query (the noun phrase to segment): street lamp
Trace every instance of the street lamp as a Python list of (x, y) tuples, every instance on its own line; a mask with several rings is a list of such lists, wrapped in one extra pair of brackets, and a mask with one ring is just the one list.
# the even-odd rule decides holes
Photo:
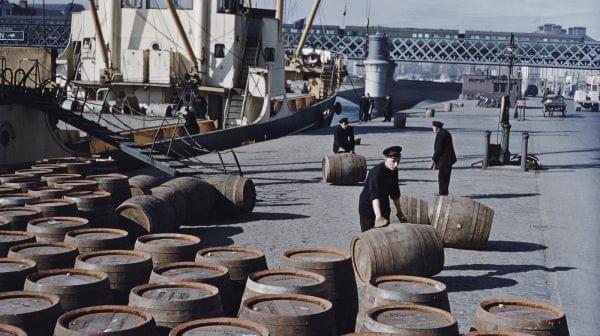
[(509, 142), (510, 130), (511, 126), (509, 122), (510, 107), (511, 97), (511, 79), (516, 48), (514, 40), (514, 36), (511, 32), (510, 40), (508, 44), (506, 53), (508, 58), (509, 64), (509, 68), (507, 88), (507, 99), (503, 99), (501, 115), (502, 138), (501, 149), (501, 160), (502, 164), (509, 164), (510, 160)]

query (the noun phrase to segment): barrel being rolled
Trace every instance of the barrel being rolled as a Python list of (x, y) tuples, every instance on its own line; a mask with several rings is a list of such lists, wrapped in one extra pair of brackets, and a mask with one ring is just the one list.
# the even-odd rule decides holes
[(455, 318), (449, 312), (436, 308), (419, 305), (389, 305), (372, 308), (368, 311), (362, 327), (360, 329), (361, 332), (380, 332), (406, 336), (459, 336), (458, 326)]
[[(58, 320), (54, 329), (54, 336), (81, 336), (92, 335), (115, 336), (156, 336), (157, 332), (156, 325), (153, 317), (141, 309), (132, 307), (113, 305), (104, 305), (78, 309), (62, 315)], [(51, 327), (48, 335), (51, 335)]]
[(268, 330), (262, 325), (252, 322), (235, 318), (213, 318), (209, 319), (204, 319), (193, 321), (176, 326), (168, 336), (190, 336), (194, 335), (235, 336), (269, 336)]
[(431, 276), (440, 273), (444, 264), (444, 252), (442, 244), (433, 227), (426, 225), (398, 223), (387, 227), (369, 230), (353, 238), (351, 244), (352, 262), (358, 278), (365, 283), (378, 276), (385, 275), (404, 275)]
[(431, 224), (435, 229), (445, 247), (461, 248), (468, 249), (484, 249), (489, 238), (494, 215), (494, 211), (490, 208), (480, 203), (465, 197), (453, 196), (439, 196), (434, 199), (432, 209)]
[[(407, 219), (407, 223), (418, 224), (430, 224), (430, 221), (428, 209), (428, 204), (425, 200), (413, 197), (407, 196), (401, 196), (400, 199), (401, 210)], [(393, 216), (392, 221), (396, 220), (396, 216)]]
[(528, 333), (539, 336), (568, 336), (569, 332), (566, 317), (564, 311), (557, 307), (547, 304), (535, 301), (524, 299), (499, 299), (485, 301), (480, 304), (476, 312), (473, 327), (476, 330), (482, 332), (490, 332), (499, 330)]
[(151, 195), (140, 195), (129, 199), (122, 203), (116, 210), (121, 226), (127, 230), (132, 238), (136, 239), (141, 236), (150, 233), (164, 233), (176, 231), (178, 225), (174, 211), (171, 205), (164, 201)]
[(62, 309), (60, 303), (60, 299), (55, 295), (43, 293), (20, 291), (0, 292), (0, 323), (7, 324), (17, 327), (25, 331), (28, 336), (53, 336), (52, 331), (57, 320), (62, 313)]
[(341, 153), (339, 154), (329, 155), (323, 159), (322, 164), (323, 175), (325, 182), (335, 184), (345, 185), (346, 184), (352, 184), (364, 181), (367, 173), (366, 157), (360, 155), (349, 153)]

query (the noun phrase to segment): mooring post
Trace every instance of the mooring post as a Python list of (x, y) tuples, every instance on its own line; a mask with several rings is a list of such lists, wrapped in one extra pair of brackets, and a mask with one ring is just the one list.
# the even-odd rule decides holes
[(484, 156), (482, 162), (482, 169), (487, 169), (488, 165), (489, 155), (489, 149), (490, 145), (491, 131), (487, 130), (484, 133), (484, 139), (485, 137), (484, 144), (485, 148), (484, 149)]
[(521, 169), (524, 171), (528, 171), (527, 161), (528, 149), (528, 145), (529, 133), (525, 131), (522, 135), (522, 140), (521, 161)]

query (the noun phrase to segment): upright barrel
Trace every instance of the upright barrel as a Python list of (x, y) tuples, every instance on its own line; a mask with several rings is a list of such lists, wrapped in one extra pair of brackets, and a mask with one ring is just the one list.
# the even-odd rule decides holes
[(235, 318), (213, 318), (209, 319), (204, 319), (193, 321), (176, 326), (168, 336), (180, 336), (203, 335), (220, 335), (225, 336), (229, 335), (234, 336), (270, 336), (269, 331), (262, 325), (252, 322)]
[(476, 311), (473, 326), (475, 330), (484, 332), (501, 330), (528, 333), (540, 336), (565, 336), (569, 335), (569, 331), (565, 314), (563, 310), (559, 308), (545, 303), (524, 299), (496, 299), (482, 302)]
[(27, 193), (20, 192), (13, 194), (8, 194), (0, 195), (0, 207), (20, 207), (37, 202), (40, 199)]
[(118, 173), (119, 169), (117, 161), (109, 157), (110, 158), (97, 158), (92, 162), (91, 173), (94, 174), (105, 174)]
[(109, 250), (105, 251), (101, 251), (85, 253), (76, 257), (75, 268), (82, 269), (101, 271), (107, 274), (109, 278), (110, 287), (113, 293), (113, 299), (115, 303), (122, 304), (127, 303), (130, 290), (134, 287), (147, 283), (152, 269), (152, 263), (150, 255), (142, 252), (123, 250)]
[(47, 186), (45, 187), (35, 188), (29, 189), (28, 194), (35, 197), (39, 198), (41, 200), (55, 199), (59, 199), (63, 197), (67, 193), (72, 190), (69, 188), (53, 187)]
[(60, 298), (61, 306), (65, 312), (80, 308), (105, 304), (110, 304), (112, 300), (111, 295), (108, 278), (104, 272), (76, 269), (54, 269), (39, 272), (29, 275), (26, 280), (24, 286), (24, 290), (33, 292), (48, 293), (56, 295)]
[(242, 297), (242, 301), (255, 296), (265, 294), (300, 294), (316, 296), (323, 298), (327, 298), (327, 289), (324, 277), (316, 273), (291, 269), (275, 269), (260, 271), (250, 274), (246, 283), (246, 288)]
[(355, 331), (355, 321), (358, 310), (358, 302), (357, 285), (355, 279), (350, 256), (341, 251), (332, 249), (320, 248), (309, 248), (299, 248), (286, 251), (280, 261), (281, 266), (287, 268), (292, 268), (316, 273), (322, 275), (325, 279), (325, 283), (327, 287), (327, 298), (333, 305), (334, 315), (338, 332), (343, 333)]
[(42, 181), (37, 177), (28, 177), (20, 180), (16, 180), (3, 184), (9, 187), (19, 188), (23, 193), (27, 193), (29, 189), (42, 187), (46, 186), (46, 182)]
[(63, 181), (78, 180), (82, 178), (83, 177), (79, 174), (59, 173), (50, 173), (52, 174), (42, 175), (41, 180), (46, 182), (48, 186), (54, 187), (53, 186), (57, 183), (59, 183)]
[(32, 168), (28, 169), (23, 169), (15, 171), (15, 175), (33, 176), (38, 180), (42, 177), (41, 176), (53, 173), (53, 170), (49, 169), (37, 168)]
[(132, 197), (131, 191), (128, 180), (127, 176), (121, 174), (111, 173), (113, 174), (91, 175), (86, 178), (98, 182), (98, 189), (110, 193), (113, 201), (113, 205), (116, 207), (126, 200)]
[(25, 231), (28, 222), (33, 219), (42, 217), (42, 210), (32, 207), (8, 207), (6, 208), (0, 208), (0, 216), (5, 221), (3, 226), (8, 225), (14, 230)]
[(366, 313), (369, 309), (380, 306), (399, 304), (418, 304), (438, 308), (450, 312), (450, 307), (446, 287), (442, 282), (420, 277), (398, 275), (379, 276), (370, 281), (366, 288), (365, 293), (360, 303), (359, 313), (357, 317), (357, 329), (360, 329)]
[(400, 201), (401, 209), (406, 218), (408, 223), (417, 224), (430, 224), (430, 221), (427, 201), (418, 198), (407, 196), (401, 196)]
[(270, 335), (275, 336), (285, 336), (289, 335), (300, 336), (310, 336), (314, 335), (327, 336), (334, 336), (338, 335), (336, 329), (331, 302), (324, 299), (306, 295), (292, 294), (266, 294), (249, 298), (244, 301), (240, 309), (239, 317), (243, 319), (262, 324), (269, 330)]
[(238, 246), (226, 246), (224, 247), (217, 247), (202, 249), (197, 252), (195, 261), (200, 262), (218, 264), (228, 267), (233, 289), (233, 310), (238, 311), (248, 275), (255, 272), (268, 269), (265, 256), (261, 251), (254, 249)]
[(222, 316), (223, 313), (221, 301), (217, 288), (211, 285), (199, 283), (187, 282), (175, 282), (177, 283), (159, 284), (148, 284), (139, 286), (132, 289), (129, 298), (129, 306), (140, 308), (152, 315), (161, 334), (166, 335), (168, 331), (179, 324), (188, 322), (199, 319), (217, 317)]
[(146, 195), (150, 194), (151, 189), (158, 186), (162, 183), (162, 179), (158, 177), (150, 175), (137, 175), (129, 178), (128, 182), (130, 186), (130, 189), (132, 196)]
[(37, 267), (34, 261), (27, 259), (4, 258), (0, 258), (0, 292), (12, 291), (17, 290), (22, 290), (27, 276), (37, 272)]
[(484, 249), (488, 241), (493, 220), (494, 212), (491, 208), (465, 197), (453, 196), (439, 196), (434, 199), (432, 209), (431, 224), (435, 229), (445, 247), (472, 249)]
[(62, 309), (60, 303), (60, 299), (55, 295), (43, 293), (20, 291), (0, 292), (0, 323), (7, 324), (17, 327), (25, 331), (28, 336), (53, 336), (52, 331), (57, 320), (62, 313)]
[(407, 116), (406, 113), (400, 112), (396, 112), (393, 116), (393, 124), (394, 128), (404, 128), (406, 125)]
[(110, 250), (126, 250), (130, 248), (129, 234), (125, 230), (105, 228), (88, 228), (84, 229), (72, 230), (66, 233), (64, 240), (65, 243), (77, 246), (78, 250), (80, 254), (97, 251)]
[(103, 191), (83, 191), (79, 192), (71, 192), (64, 196), (65, 199), (73, 201), (76, 203), (80, 216), (89, 220), (90, 222), (90, 226), (95, 228), (99, 227), (106, 228), (116, 228), (118, 225), (117, 217), (112, 204), (112, 199), (110, 193)]
[(76, 203), (72, 201), (64, 199), (47, 199), (33, 202), (27, 205), (41, 210), (44, 217), (74, 216), (78, 216), (78, 209)]
[(419, 336), (423, 335), (434, 336), (459, 336), (458, 326), (455, 318), (449, 312), (436, 308), (419, 305), (387, 305), (370, 309), (367, 313), (362, 327), (360, 329), (361, 332), (380, 332), (406, 336)]
[(375, 277), (383, 275), (404, 275), (431, 276), (441, 272), (444, 264), (444, 252), (442, 244), (433, 227), (426, 225), (400, 223), (385, 227), (367, 231), (353, 238), (351, 244), (352, 262), (357, 276), (363, 283), (367, 283)]
[(347, 184), (352, 184), (364, 181), (367, 174), (367, 166), (365, 157), (360, 155), (349, 153), (342, 153), (338, 154), (330, 155), (323, 159), (322, 164), (323, 175), (325, 182), (329, 183), (342, 185)]
[(22, 329), (10, 325), (4, 324), (0, 324), (0, 335), (7, 336), (28, 336), (26, 332)]
[(75, 162), (67, 162), (60, 164), (66, 167), (68, 173), (75, 174), (79, 174), (85, 177), (86, 176), (91, 172), (92, 162), (90, 161), (79, 161)]
[(154, 267), (174, 262), (185, 261), (193, 261), (200, 245), (200, 239), (192, 235), (171, 233), (155, 234), (145, 235), (138, 238), (134, 246), (134, 250), (145, 252), (151, 255)]
[(54, 182), (52, 186), (66, 188), (70, 188), (73, 192), (90, 191), (98, 191), (98, 182), (91, 180), (83, 180), (85, 179), (77, 180), (68, 180), (64, 181)]
[(158, 336), (155, 322), (152, 316), (141, 309), (131, 307), (115, 305), (104, 305), (78, 309), (62, 315), (58, 320), (54, 329), (54, 336), (81, 336), (92, 335), (115, 336)]
[(150, 233), (163, 233), (172, 232), (176, 230), (178, 226), (173, 208), (168, 203), (150, 195), (141, 195), (129, 199), (122, 203), (116, 210), (121, 224), (130, 234), (134, 238)]
[(4, 230), (0, 230), (0, 257), (6, 257), (10, 248), (10, 247), (21, 244), (28, 243), (36, 242), (36, 238), (34, 234), (22, 231)]
[(42, 170), (49, 170), (52, 172), (49, 174), (56, 173), (66, 173), (67, 171), (66, 167), (59, 165), (61, 164), (45, 163), (38, 163), (36, 164), (31, 166), (31, 169)]
[(250, 213), (253, 211), (256, 201), (256, 192), (254, 183), (250, 179), (235, 175), (204, 175), (199, 177), (214, 187), (218, 191), (215, 206), (220, 215), (226, 214), (227, 215), (241, 213)]
[(27, 232), (34, 234), (37, 242), (63, 242), (66, 233), (72, 230), (88, 228), (89, 226), (89, 222), (86, 218), (72, 217), (44, 217), (29, 221), (27, 228)]
[(26, 243), (13, 246), (9, 249), (8, 257), (13, 258), (26, 259), (30, 259), (36, 262), (38, 270), (39, 271), (61, 268), (72, 268), (77, 254), (77, 247), (62, 243)]
[(0, 195), (9, 194), (20, 193), (21, 191), (21, 189), (17, 187), (12, 187), (4, 185), (0, 185)]

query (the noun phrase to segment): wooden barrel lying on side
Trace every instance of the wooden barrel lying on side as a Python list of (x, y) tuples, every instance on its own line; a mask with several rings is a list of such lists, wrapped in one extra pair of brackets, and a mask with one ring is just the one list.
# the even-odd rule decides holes
[(45, 187), (29, 189), (28, 194), (35, 197), (39, 198), (41, 200), (55, 199), (59, 199), (72, 190), (69, 188), (51, 187), (47, 186)]
[(32, 243), (36, 241), (35, 235), (31, 233), (22, 231), (4, 230), (0, 230), (0, 257), (6, 257), (11, 246), (27, 243)]
[(547, 304), (535, 301), (524, 299), (499, 299), (485, 301), (480, 304), (476, 312), (473, 327), (476, 330), (481, 332), (502, 330), (529, 333), (541, 336), (565, 336), (569, 335), (569, 331), (565, 314), (563, 310), (557, 307)]
[(65, 237), (66, 233), (72, 230), (89, 228), (89, 222), (86, 218), (72, 217), (44, 217), (29, 221), (27, 228), (27, 232), (34, 234), (37, 242), (63, 242)]
[(488, 241), (493, 220), (494, 212), (491, 208), (465, 197), (453, 196), (439, 196), (434, 199), (432, 209), (431, 224), (437, 232), (445, 247), (472, 249), (484, 249)]
[(129, 178), (128, 182), (130, 186), (130, 189), (132, 196), (137, 196), (146, 194), (150, 194), (151, 189), (158, 186), (162, 183), (162, 179), (158, 177), (150, 175), (137, 175)]
[(78, 336), (95, 335), (118, 336), (147, 336), (157, 336), (157, 331), (155, 322), (152, 316), (141, 309), (132, 307), (113, 305), (104, 305), (77, 309), (62, 315), (58, 320), (54, 329), (54, 336)]
[(342, 185), (347, 184), (352, 184), (364, 181), (367, 174), (367, 166), (365, 157), (360, 155), (349, 153), (342, 153), (338, 154), (330, 155), (323, 159), (322, 164), (323, 175), (325, 182), (329, 183)]
[(210, 319), (204, 319), (193, 321), (176, 326), (168, 336), (206, 335), (224, 335), (230, 335), (265, 336), (270, 336), (269, 331), (263, 326), (253, 322), (235, 318), (214, 318)]
[[(194, 225), (198, 224), (212, 212), (214, 208), (217, 195), (214, 187), (207, 183), (196, 177), (189, 176), (187, 177), (180, 177), (172, 179), (164, 183), (159, 187), (152, 190), (153, 195), (171, 204), (176, 212), (178, 220), (183, 221), (178, 224)], [(176, 202), (181, 204), (175, 204)]]
[(39, 272), (29, 275), (26, 280), (24, 286), (24, 290), (33, 292), (48, 293), (56, 295), (60, 298), (61, 306), (65, 312), (81, 308), (111, 303), (112, 299), (107, 275), (103, 272), (77, 269), (54, 269)]
[(112, 204), (112, 199), (110, 193), (103, 191), (83, 191), (79, 192), (71, 192), (64, 196), (65, 199), (73, 201), (77, 204), (78, 211), (80, 216), (89, 220), (90, 222), (90, 227), (116, 228), (118, 225), (117, 217)]
[(223, 310), (226, 316), (237, 316), (237, 312), (233, 308), (233, 296), (231, 279), (229, 273), (229, 269), (223, 265), (195, 262), (175, 262), (154, 268), (150, 276), (149, 283), (162, 283), (160, 284), (175, 282), (196, 282), (209, 284), (218, 287), (223, 306)]
[(176, 230), (178, 226), (176, 222), (176, 217), (173, 209), (170, 204), (155, 197), (150, 195), (140, 195), (129, 199), (122, 203), (116, 210), (121, 226), (127, 230), (133, 239), (149, 233), (161, 233), (172, 232)]
[(327, 298), (327, 289), (324, 277), (318, 274), (310, 272), (291, 269), (274, 269), (255, 272), (249, 275), (244, 293), (242, 297), (242, 301), (255, 296), (265, 294), (300, 294), (316, 296), (323, 298)]
[(360, 307), (357, 319), (357, 329), (360, 329), (366, 313), (369, 309), (380, 306), (399, 304), (418, 304), (438, 308), (450, 312), (450, 307), (446, 287), (442, 282), (420, 277), (398, 275), (379, 276), (369, 282), (366, 289), (365, 293), (360, 303)]
[(120, 174), (113, 173), (111, 174), (91, 175), (86, 178), (98, 182), (98, 189), (110, 193), (115, 207), (119, 205), (126, 200), (132, 197), (131, 191), (128, 180), (127, 176)]
[(23, 289), (26, 277), (37, 272), (37, 267), (34, 261), (27, 259), (0, 258), (0, 292), (19, 290)]
[(40, 180), (41, 176), (53, 173), (53, 170), (40, 168), (32, 168), (30, 169), (23, 169), (15, 171), (15, 175), (33, 176), (38, 180)]
[[(167, 203), (173, 208), (176, 218), (175, 220), (178, 225), (183, 225), (189, 220), (191, 223), (193, 220), (192, 216), (187, 214), (193, 210), (190, 208), (191, 202), (195, 199), (185, 194), (186, 193), (179, 192), (175, 189), (167, 186), (162, 185), (157, 187), (152, 188), (150, 192), (151, 195), (158, 198)], [(205, 206), (202, 204), (202, 200), (197, 201), (198, 206)]]
[(355, 328), (355, 321), (358, 309), (358, 300), (357, 287), (350, 257), (345, 253), (338, 250), (323, 248), (312, 248), (299, 248), (286, 251), (280, 261), (282, 267), (302, 270), (320, 274), (325, 278), (325, 284), (327, 288), (327, 298), (333, 305), (334, 315), (338, 333), (352, 332)]
[(136, 287), (132, 289), (129, 297), (129, 306), (136, 307), (142, 309), (153, 316), (160, 333), (171, 329), (179, 324), (188, 322), (199, 319), (217, 317), (222, 316), (223, 313), (221, 301), (217, 288), (211, 285), (201, 283), (185, 282), (176, 282), (178, 283), (158, 284), (147, 284)]
[(383, 275), (404, 275), (431, 276), (440, 273), (444, 264), (444, 252), (442, 244), (433, 227), (426, 225), (398, 223), (387, 227), (368, 230), (353, 238), (351, 244), (352, 262), (357, 276), (363, 283), (367, 283), (375, 277)]
[(338, 335), (336, 329), (331, 302), (324, 299), (306, 295), (294, 294), (265, 294), (249, 298), (244, 301), (240, 309), (239, 318), (258, 323), (264, 325), (269, 331), (270, 335), (275, 336), (293, 335), (296, 336), (310, 336), (314, 335), (327, 336), (334, 336)]
[(31, 169), (41, 170), (40, 169), (46, 170), (50, 170), (52, 172), (48, 174), (57, 173), (67, 173), (67, 171), (66, 167), (59, 165), (61, 164), (45, 163), (39, 163), (34, 165), (33, 166), (32, 164)]
[(7, 336), (28, 336), (26, 332), (22, 329), (10, 325), (4, 324), (0, 324), (0, 335)]
[(145, 252), (151, 255), (154, 267), (174, 262), (187, 261), (193, 261), (200, 245), (200, 239), (195, 236), (184, 234), (168, 233), (162, 234), (151, 234), (142, 236), (137, 239), (134, 246), (134, 250)]
[(68, 244), (77, 246), (78, 250), (80, 254), (97, 251), (110, 250), (125, 250), (130, 248), (129, 234), (125, 230), (105, 228), (88, 228), (69, 231), (64, 238), (64, 242)]
[(379, 332), (410, 336), (424, 335), (433, 336), (459, 336), (458, 326), (455, 318), (449, 312), (436, 308), (419, 305), (389, 305), (372, 308), (367, 313), (364, 321), (359, 331), (364, 332)]
[[(403, 213), (407, 219), (407, 223), (418, 224), (430, 224), (430, 221), (427, 201), (418, 198), (407, 196), (401, 196), (400, 199), (401, 209)], [(392, 218), (395, 219), (395, 217)]]
[(396, 128), (404, 128), (406, 125), (407, 116), (406, 113), (400, 112), (396, 112), (393, 116), (393, 127)]
[(148, 282), (149, 276), (152, 269), (152, 264), (151, 257), (147, 253), (124, 250), (109, 250), (105, 251), (89, 252), (77, 256), (75, 263), (75, 268), (100, 271), (107, 273), (114, 302), (118, 304), (127, 304), (129, 292), (132, 288)]
[(233, 310), (238, 311), (248, 276), (252, 273), (259, 271), (268, 269), (265, 256), (261, 251), (254, 249), (238, 246), (226, 246), (224, 247), (217, 247), (202, 249), (197, 252), (195, 261), (197, 262), (218, 264), (229, 268), (229, 272), (232, 283), (233, 293)]
[(219, 192), (215, 200), (216, 211), (221, 212), (221, 215), (236, 214), (242, 213), (243, 214), (251, 213), (253, 211), (256, 201), (256, 192), (254, 183), (250, 179), (235, 175), (204, 175), (199, 177), (214, 187)]
[(74, 216), (78, 216), (78, 209), (76, 203), (72, 201), (64, 199), (49, 199), (45, 200), (41, 200), (33, 202), (27, 205), (41, 210), (44, 217)]
[(9, 292), (4, 292), (0, 293), (0, 323), (7, 324), (17, 327), (25, 331), (28, 336), (52, 336), (52, 331), (57, 320), (62, 313), (62, 309), (60, 303), (60, 299), (55, 295), (43, 293), (20, 291), (13, 291)]
[(38, 243), (27, 243), (13, 246), (9, 249), (8, 258), (29, 259), (36, 262), (38, 271), (62, 268), (72, 268), (78, 252), (76, 247), (74, 246), (62, 243)]
[(37, 202), (40, 199), (27, 193), (19, 192), (20, 193), (8, 194), (0, 195), (0, 207), (20, 207)]
[(25, 231), (28, 222), (33, 219), (42, 217), (42, 213), (41, 210), (33, 207), (7, 207), (5, 208), (0, 208), (0, 215), (5, 221), (3, 227), (5, 227), (9, 224), (13, 231), (14, 230), (21, 231)]
[(48, 186), (54, 187), (53, 186), (57, 183), (59, 183), (63, 181), (75, 180), (79, 180), (83, 177), (79, 174), (59, 173), (51, 173), (53, 174), (42, 175), (41, 180), (46, 182)]

